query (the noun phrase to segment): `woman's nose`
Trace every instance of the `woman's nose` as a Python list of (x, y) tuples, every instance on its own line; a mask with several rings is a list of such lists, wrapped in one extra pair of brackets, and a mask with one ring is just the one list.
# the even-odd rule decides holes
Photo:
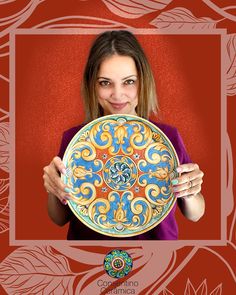
[(122, 92), (124, 92), (121, 86), (117, 85), (113, 87), (112, 96), (113, 99), (115, 100), (119, 100), (123, 97), (124, 93)]

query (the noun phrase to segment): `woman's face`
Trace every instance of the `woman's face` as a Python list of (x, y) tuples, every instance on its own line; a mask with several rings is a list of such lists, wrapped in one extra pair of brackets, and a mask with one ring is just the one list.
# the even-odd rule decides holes
[(137, 115), (135, 109), (138, 103), (138, 92), (139, 86), (138, 75), (135, 63), (132, 57), (126, 56), (116, 55), (116, 54), (107, 58), (101, 63), (97, 78), (96, 85), (96, 92), (98, 99), (99, 104), (100, 104), (104, 111), (104, 115), (115, 114), (126, 114)]

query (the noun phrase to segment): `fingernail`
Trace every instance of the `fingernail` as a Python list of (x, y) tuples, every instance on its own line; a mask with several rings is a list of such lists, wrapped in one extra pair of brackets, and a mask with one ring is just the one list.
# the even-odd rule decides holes
[(67, 205), (67, 201), (68, 200), (64, 199), (61, 201), (63, 205)]
[(72, 191), (67, 187), (63, 190), (67, 193), (70, 193)]
[(169, 174), (169, 177), (171, 181), (175, 176), (175, 174), (173, 172)]
[(172, 185), (174, 185), (178, 184), (178, 180), (176, 179), (172, 179), (174, 180), (171, 180)]
[(63, 175), (66, 175), (66, 169), (64, 167), (61, 171)]
[(176, 170), (177, 172), (181, 172), (183, 170), (179, 167), (177, 167)]
[(181, 197), (181, 193), (179, 192), (175, 192), (174, 194), (176, 198), (177, 198)]

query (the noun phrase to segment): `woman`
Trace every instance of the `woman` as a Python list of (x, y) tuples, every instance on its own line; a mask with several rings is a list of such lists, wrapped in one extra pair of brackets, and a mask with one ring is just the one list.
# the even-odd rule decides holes
[[(82, 87), (86, 114), (86, 123), (104, 115), (115, 114), (125, 114), (136, 115), (146, 119), (149, 118), (150, 113), (157, 113), (158, 109), (153, 75), (149, 64), (143, 50), (134, 35), (127, 31), (107, 31), (98, 36), (94, 42), (91, 48), (85, 69)], [(112, 239), (114, 238), (102, 235), (91, 230), (79, 221), (73, 214), (66, 204), (70, 197), (70, 188), (63, 184), (60, 177), (60, 173), (66, 174), (65, 168), (61, 160), (67, 146), (72, 138), (84, 124), (68, 130), (64, 133), (60, 150), (59, 155), (53, 159), (51, 163), (44, 168), (44, 186), (48, 193), (48, 212), (51, 219), (57, 224), (61, 226), (70, 221), (70, 225), (67, 238), (70, 239)], [(171, 141), (176, 150), (181, 164), (176, 168), (180, 175), (177, 179), (172, 179), (173, 190), (178, 202), (177, 203), (181, 211), (185, 217), (193, 221), (197, 221), (204, 214), (205, 206), (204, 199), (201, 193), (201, 185), (203, 181), (203, 173), (197, 164), (192, 163), (185, 149), (181, 138), (176, 128), (163, 124), (152, 122), (164, 132)], [(168, 215), (161, 223), (151, 230), (143, 234), (125, 239), (150, 239), (173, 240), (178, 238), (178, 229), (175, 218), (175, 206)]]

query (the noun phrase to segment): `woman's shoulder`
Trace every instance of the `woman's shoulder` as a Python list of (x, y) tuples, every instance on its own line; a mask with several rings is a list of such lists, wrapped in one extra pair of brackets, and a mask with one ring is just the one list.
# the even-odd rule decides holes
[(76, 126), (72, 127), (68, 129), (63, 132), (62, 141), (64, 141), (68, 144), (75, 135), (82, 127), (86, 125), (87, 124), (83, 123), (81, 124), (80, 124)]
[(62, 158), (66, 149), (67, 146), (75, 135), (85, 124), (84, 123), (79, 125), (78, 125), (68, 129), (64, 131), (62, 136), (61, 145), (60, 147), (58, 156)]
[(156, 126), (169, 137), (169, 136), (173, 137), (171, 136), (175, 136), (179, 133), (178, 132), (177, 128), (171, 125), (160, 122), (156, 122), (151, 120), (149, 121)]
[(178, 155), (180, 162), (180, 164), (188, 163), (192, 161), (191, 160), (187, 152), (182, 138), (177, 128), (171, 125), (169, 125), (164, 123), (149, 121), (156, 125), (165, 135), (166, 135), (173, 145)]
[(71, 136), (73, 137), (85, 124), (86, 123), (81, 123), (83, 124), (80, 124), (76, 126), (72, 127), (68, 129), (63, 132), (63, 137), (71, 137)]

